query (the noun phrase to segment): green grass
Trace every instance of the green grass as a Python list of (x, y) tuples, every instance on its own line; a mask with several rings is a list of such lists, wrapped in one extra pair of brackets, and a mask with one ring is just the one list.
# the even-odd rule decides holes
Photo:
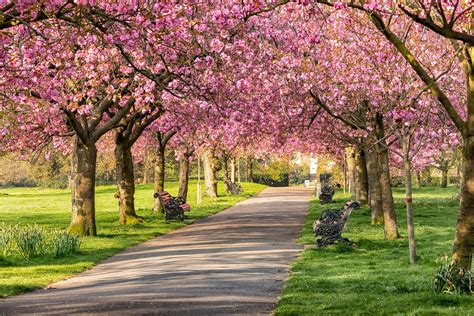
[[(233, 205), (262, 190), (266, 186), (250, 183), (243, 183), (244, 194), (240, 196), (224, 195), (218, 198), (212, 198), (204, 197), (202, 205), (196, 206), (196, 193), (197, 181), (190, 182), (188, 201), (191, 207), (191, 212), (187, 213), (188, 218), (184, 223), (175, 221), (165, 223), (162, 215), (156, 215), (151, 210), (153, 203), (153, 190), (152, 185), (138, 185), (136, 189), (136, 203), (137, 213), (146, 219), (146, 223), (127, 226), (118, 225), (118, 210), (117, 201), (113, 196), (116, 191), (116, 186), (101, 186), (96, 188), (96, 217), (98, 237), (85, 237), (81, 247), (80, 253), (67, 258), (55, 259), (46, 256), (34, 258), (28, 261), (17, 258), (0, 259), (0, 298), (43, 287), (48, 284), (79, 272), (91, 267), (100, 261), (124, 249), (189, 224), (197, 220), (216, 213)], [(0, 190), (0, 221), (12, 224), (18, 223), (22, 224), (35, 223), (47, 228), (66, 228), (70, 220), (70, 190), (41, 189), (35, 188), (9, 188)], [(177, 195), (178, 185), (175, 181), (166, 184), (166, 190), (173, 195)], [(224, 192), (223, 184), (219, 182), (219, 192)]]
[[(324, 315), (328, 314), (401, 315), (474, 315), (474, 296), (455, 296), (447, 294), (434, 294), (431, 282), (437, 268), (436, 259), (451, 252), (451, 248), (459, 203), (451, 197), (458, 192), (456, 188), (441, 189), (435, 188), (423, 188), (415, 191), (414, 196), (416, 235), (419, 260), (417, 266), (411, 266), (408, 261), (408, 238), (389, 242), (383, 238), (383, 226), (370, 226), (370, 213), (366, 206), (353, 212), (344, 235), (356, 243), (359, 247), (355, 249), (341, 245), (320, 249), (307, 248), (292, 264), (291, 273), (276, 310), (276, 315)], [(312, 233), (312, 223), (324, 208), (314, 199), (299, 242), (306, 244), (314, 244)], [(406, 215), (403, 202), (404, 190), (397, 188), (394, 193), (396, 201), (397, 217), (401, 234), (406, 237)], [(346, 195), (338, 194), (337, 199), (338, 205), (350, 198)]]

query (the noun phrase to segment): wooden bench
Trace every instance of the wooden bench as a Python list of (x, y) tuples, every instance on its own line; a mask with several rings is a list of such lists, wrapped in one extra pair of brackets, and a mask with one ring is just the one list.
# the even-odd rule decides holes
[(321, 191), (318, 198), (319, 198), (320, 204), (324, 204), (335, 203), (333, 200), (333, 196), (335, 195), (336, 190), (336, 186), (332, 185), (326, 185), (321, 188)]
[(185, 217), (184, 212), (190, 211), (190, 206), (181, 198), (171, 196), (168, 192), (164, 191), (160, 192), (156, 192), (154, 195), (154, 198), (158, 198), (165, 214), (165, 220), (167, 221), (173, 219), (177, 219), (183, 221)]
[(360, 204), (357, 202), (346, 202), (342, 209), (336, 210), (330, 210), (332, 209), (325, 210), (321, 213), (320, 218), (313, 223), (313, 232), (316, 237), (322, 237), (316, 240), (317, 247), (322, 247), (327, 246), (336, 242), (342, 242), (352, 246), (354, 243), (348, 239), (341, 236), (348, 221), (350, 215), (353, 210), (359, 208)]
[(225, 183), (226, 187), (226, 191), (232, 194), (233, 195), (240, 195), (243, 191), (242, 187), (240, 185), (229, 180), (226, 180)]

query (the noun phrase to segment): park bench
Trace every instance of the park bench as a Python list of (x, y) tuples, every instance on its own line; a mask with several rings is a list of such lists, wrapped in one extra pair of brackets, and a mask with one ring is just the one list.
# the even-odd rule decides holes
[(348, 221), (350, 215), (353, 210), (360, 207), (360, 203), (351, 201), (345, 203), (341, 210), (330, 210), (332, 209), (325, 210), (321, 213), (320, 218), (313, 223), (313, 232), (316, 237), (322, 237), (316, 241), (317, 248), (327, 246), (336, 242), (341, 242), (352, 246), (354, 243), (348, 239), (341, 236), (342, 233)]
[(321, 189), (321, 191), (318, 198), (319, 198), (320, 204), (324, 204), (335, 203), (333, 200), (333, 196), (335, 195), (336, 189), (336, 185), (324, 185)]
[(243, 191), (242, 187), (240, 185), (229, 180), (226, 180), (225, 183), (227, 192), (231, 193), (233, 195), (238, 195), (242, 193)]
[(173, 219), (177, 219), (183, 221), (185, 217), (184, 212), (190, 211), (190, 206), (182, 198), (176, 197), (171, 196), (167, 191), (163, 191), (161, 192), (156, 192), (154, 195), (154, 199), (158, 198), (163, 208), (163, 212), (165, 213), (165, 220), (167, 221)]

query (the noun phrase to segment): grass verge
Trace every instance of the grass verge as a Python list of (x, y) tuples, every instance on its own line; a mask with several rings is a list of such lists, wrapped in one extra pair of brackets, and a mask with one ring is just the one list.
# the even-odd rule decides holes
[[(397, 187), (394, 192), (398, 222), (401, 234), (406, 238), (394, 241), (383, 240), (383, 226), (371, 226), (370, 221), (370, 212), (366, 206), (353, 212), (343, 235), (356, 242), (359, 247), (355, 249), (341, 245), (332, 246), (322, 249), (312, 249), (308, 247), (292, 264), (290, 275), (275, 312), (276, 315), (324, 315), (331, 314), (358, 315), (474, 315), (474, 296), (455, 296), (447, 294), (434, 294), (432, 284), (432, 280), (437, 268), (436, 258), (450, 254), (458, 208), (458, 201), (452, 198), (458, 189), (421, 188), (414, 191), (414, 207), (418, 258), (418, 265), (410, 266), (408, 259), (408, 243), (406, 229), (406, 215), (403, 202), (404, 190)], [(327, 206), (321, 206), (313, 199), (299, 242), (306, 244), (314, 244), (312, 233), (312, 223)], [(337, 197), (337, 208), (350, 197), (339, 193)]]
[[(196, 206), (196, 192), (197, 182), (191, 180), (188, 199), (191, 209), (184, 223), (175, 221), (166, 224), (161, 214), (154, 214), (151, 210), (153, 203), (153, 185), (138, 185), (136, 189), (136, 206), (138, 214), (145, 217), (146, 222), (141, 224), (123, 226), (118, 224), (118, 210), (117, 201), (113, 196), (116, 191), (116, 186), (101, 186), (96, 188), (96, 217), (98, 236), (84, 238), (80, 252), (70, 257), (55, 259), (46, 256), (33, 258), (27, 261), (15, 257), (11, 258), (0, 259), (0, 298), (40, 288), (46, 285), (85, 270), (124, 249), (190, 224), (198, 219), (204, 218), (232, 206), (241, 201), (261, 191), (266, 186), (250, 183), (243, 183), (244, 193), (240, 196), (223, 195), (218, 198), (203, 197), (203, 203)], [(70, 190), (41, 189), (35, 188), (9, 188), (0, 190), (0, 222), (5, 222), (11, 224), (30, 224), (35, 223), (47, 228), (63, 229), (68, 226), (70, 219)], [(178, 186), (177, 182), (166, 183), (166, 190), (173, 195), (177, 194)], [(223, 184), (219, 182), (219, 193), (224, 191)]]

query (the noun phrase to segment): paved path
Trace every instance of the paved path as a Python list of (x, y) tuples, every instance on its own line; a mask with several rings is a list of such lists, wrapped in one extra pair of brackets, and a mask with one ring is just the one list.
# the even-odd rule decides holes
[(310, 190), (301, 188), (268, 188), (260, 194), (218, 214), (164, 236), (159, 237), (114, 256), (93, 268), (73, 278), (56, 283), (51, 290), (40, 290), (27, 294), (0, 300), (0, 315), (48, 314), (52, 315), (90, 314), (115, 315), (152, 315), (269, 314), (274, 308), (287, 276), (289, 262), (302, 248), (295, 241), (301, 230), (305, 215), (309, 206)]

